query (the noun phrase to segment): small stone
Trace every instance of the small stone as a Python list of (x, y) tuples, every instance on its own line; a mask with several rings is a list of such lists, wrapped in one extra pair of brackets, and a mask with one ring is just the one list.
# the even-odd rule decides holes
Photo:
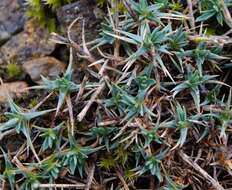
[(44, 57), (36, 59), (35, 59), (28, 61), (23, 64), (23, 68), (26, 73), (28, 73), (33, 81), (36, 82), (40, 83), (41, 81), (41, 75), (42, 75), (51, 79), (55, 78), (59, 75), (65, 71), (66, 65), (62, 62), (52, 57)]
[(1, 0), (0, 3), (0, 44), (4, 43), (5, 42), (14, 34), (22, 30), (26, 19), (25, 12), (25, 2), (24, 4), (23, 0)]
[(28, 87), (27, 83), (22, 81), (18, 81), (16, 82), (4, 83), (0, 85), (0, 103), (6, 103), (8, 98), (8, 95), (12, 97), (10, 98), (14, 98), (13, 99), (17, 97), (18, 98), (22, 97), (23, 95), (28, 93), (28, 89), (24, 89)]
[(9, 39), (11, 35), (8, 33), (2, 25), (0, 25), (0, 44), (2, 44)]
[(27, 21), (25, 27), (24, 26), (24, 31), (14, 36), (3, 45), (0, 49), (0, 55), (3, 54), (0, 58), (0, 62), (1, 64), (14, 61), (15, 62), (19, 64), (24, 62), (33, 58), (43, 57), (50, 54), (54, 51), (55, 47), (55, 44), (50, 41), (49, 40), (49, 32), (45, 29), (40, 27), (39, 24), (32, 20), (28, 20), (30, 21)]

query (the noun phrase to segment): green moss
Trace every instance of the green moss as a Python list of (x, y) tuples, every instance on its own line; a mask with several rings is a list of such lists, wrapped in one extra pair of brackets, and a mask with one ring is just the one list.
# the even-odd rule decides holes
[[(117, 8), (116, 6), (111, 8), (112, 13), (114, 14), (118, 12), (120, 13), (124, 13), (128, 11), (127, 10), (126, 7), (125, 7), (123, 2), (119, 0), (120, 1), (117, 1), (113, 0), (112, 2), (116, 5), (117, 2)], [(97, 5), (101, 8), (102, 8), (107, 4), (107, 0), (97, 0)]]
[(211, 36), (212, 35), (216, 35), (216, 29), (211, 27), (212, 28), (208, 27), (206, 31), (206, 35)]
[(19, 77), (21, 73), (21, 69), (17, 64), (13, 63), (9, 63), (7, 66), (7, 74), (9, 78), (15, 78)]
[(130, 181), (135, 180), (137, 177), (135, 172), (130, 169), (126, 169), (124, 172), (124, 176), (125, 180), (129, 182)]
[(34, 99), (31, 99), (29, 106), (30, 108), (34, 108), (39, 102), (37, 98), (32, 98)]
[(40, 0), (27, 0), (28, 8), (26, 15), (29, 17), (36, 19), (41, 25), (42, 26), (46, 28), (51, 32), (56, 30), (56, 23), (55, 14), (55, 10), (61, 6), (72, 2), (74, 0), (46, 0), (45, 2)]
[(125, 148), (121, 146), (117, 148), (114, 153), (115, 159), (117, 162), (118, 163), (123, 166), (125, 165), (127, 161), (130, 154), (130, 152), (128, 150), (124, 149)]
[(179, 2), (174, 3), (170, 4), (170, 7), (172, 11), (179, 11), (183, 10), (183, 5)]
[(106, 158), (103, 158), (100, 160), (99, 167), (104, 169), (109, 170), (116, 167), (116, 161), (110, 156)]
[(107, 0), (97, 0), (97, 4), (99, 7), (103, 7), (107, 2)]

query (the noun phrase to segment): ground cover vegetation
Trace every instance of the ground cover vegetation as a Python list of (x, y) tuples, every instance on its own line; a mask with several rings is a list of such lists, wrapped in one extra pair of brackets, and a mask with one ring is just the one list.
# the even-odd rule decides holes
[[(20, 189), (25, 190), (49, 188), (91, 189), (126, 189), (149, 189), (172, 190), (191, 189), (195, 190), (210, 189), (222, 190), (232, 188), (232, 158), (231, 149), (232, 145), (231, 68), (231, 47), (232, 19), (230, 14), (232, 1), (228, 0), (136, 0), (99, 0), (98, 5), (105, 11), (107, 16), (102, 22), (101, 29), (95, 40), (88, 43), (85, 39), (85, 18), (76, 18), (70, 26), (65, 37), (53, 32), (50, 39), (55, 43), (67, 45), (70, 52), (69, 62), (66, 71), (55, 79), (43, 77), (41, 83), (30, 87), (30, 91), (38, 93), (25, 107), (21, 107), (20, 100), (14, 100), (9, 96), (8, 101), (9, 109), (1, 115), (0, 138), (18, 138), (23, 139), (18, 150), (11, 153), (3, 142), (0, 146), (0, 177), (3, 189)], [(28, 0), (30, 15), (44, 21), (44, 7), (54, 9), (71, 1), (52, 0), (43, 1), (37, 0)], [(87, 62), (84, 75), (79, 81), (73, 76), (75, 55)], [(70, 34), (70, 29), (78, 22), (82, 23), (82, 43), (76, 43)], [(12, 63), (8, 68), (10, 76), (19, 71)]]

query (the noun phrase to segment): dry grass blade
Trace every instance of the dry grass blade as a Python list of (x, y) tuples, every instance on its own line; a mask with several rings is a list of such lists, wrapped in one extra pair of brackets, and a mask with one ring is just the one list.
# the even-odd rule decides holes
[(218, 181), (217, 181), (213, 178), (204, 170), (195, 162), (191, 160), (192, 159), (183, 152), (184, 151), (179, 151), (179, 155), (182, 160), (188, 164), (195, 170), (205, 178), (212, 186), (214, 188), (217, 190), (225, 190), (219, 183)]

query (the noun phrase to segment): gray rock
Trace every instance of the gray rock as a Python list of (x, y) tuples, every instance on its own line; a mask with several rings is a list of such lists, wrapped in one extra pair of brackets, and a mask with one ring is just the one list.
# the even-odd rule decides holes
[(25, 62), (23, 65), (23, 68), (26, 73), (28, 73), (33, 81), (36, 82), (40, 83), (41, 81), (41, 75), (47, 77), (51, 79), (56, 77), (65, 71), (66, 65), (62, 62), (52, 57), (43, 57), (41, 58), (40, 58)]
[(24, 31), (14, 36), (3, 45), (0, 49), (0, 64), (11, 62), (15, 62), (21, 64), (26, 61), (29, 60), (36, 58), (45, 56), (50, 54), (54, 51), (55, 47), (55, 44), (50, 41), (49, 40), (49, 32), (45, 29), (40, 27), (38, 23), (37, 23), (32, 20), (30, 20), (25, 23)]
[(8, 95), (10, 95), (13, 99), (17, 97), (22, 97), (26, 92), (26, 95), (29, 91), (30, 90), (26, 89), (28, 86), (26, 82), (22, 81), (18, 81), (16, 82), (4, 83), (0, 85), (0, 103), (6, 103), (8, 98)]
[(8, 40), (12, 35), (22, 30), (26, 19), (25, 14), (25, 2), (24, 4), (23, 0), (1, 0), (0, 3), (0, 44), (2, 44)]
[(66, 32), (68, 27), (76, 18), (81, 17), (83, 18), (75, 24), (72, 29), (71, 32), (72, 39), (76, 42), (81, 42), (81, 36), (83, 19), (85, 20), (85, 33), (86, 41), (90, 41), (96, 38), (100, 24), (101, 19), (99, 19), (97, 15), (95, 13), (97, 8), (95, 0), (81, 0), (74, 3), (66, 5), (62, 7), (57, 10), (57, 17), (63, 31)]

